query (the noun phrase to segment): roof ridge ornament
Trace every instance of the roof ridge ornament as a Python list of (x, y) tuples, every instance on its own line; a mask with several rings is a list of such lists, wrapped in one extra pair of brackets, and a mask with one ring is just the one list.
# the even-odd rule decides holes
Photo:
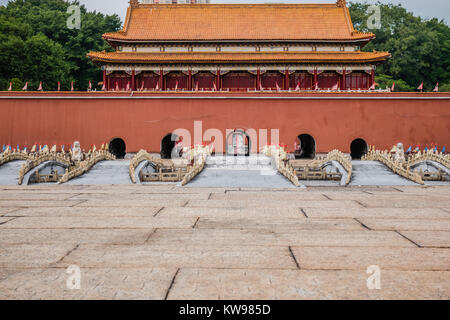
[(337, 7), (342, 7), (342, 8), (346, 7), (346, 0), (337, 0), (337, 4), (336, 2)]
[(135, 8), (139, 6), (139, 1), (137, 0), (131, 0), (129, 1), (130, 7)]

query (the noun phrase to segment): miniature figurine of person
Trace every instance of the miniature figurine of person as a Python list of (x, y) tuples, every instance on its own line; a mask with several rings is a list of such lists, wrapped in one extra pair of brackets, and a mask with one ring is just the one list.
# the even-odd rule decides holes
[(399, 161), (401, 162), (405, 161), (405, 156), (404, 147), (402, 143), (398, 143), (396, 147), (395, 153), (394, 155), (394, 159), (395, 161)]
[(71, 160), (74, 161), (82, 161), (83, 159), (83, 153), (80, 146), (80, 142), (79, 141), (75, 141), (72, 149), (72, 153)]

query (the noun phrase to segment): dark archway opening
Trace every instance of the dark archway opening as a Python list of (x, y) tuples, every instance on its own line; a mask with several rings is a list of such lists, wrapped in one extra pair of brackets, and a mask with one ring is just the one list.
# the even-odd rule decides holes
[(115, 155), (117, 159), (122, 159), (125, 157), (126, 153), (126, 145), (123, 139), (119, 138), (115, 138), (111, 140), (109, 144), (109, 152), (114, 155)]
[(162, 159), (171, 159), (177, 157), (173, 154), (176, 143), (177, 139), (178, 141), (178, 136), (175, 134), (170, 133), (165, 136), (164, 137), (161, 142), (161, 150), (160, 154)]
[(249, 156), (251, 151), (251, 141), (249, 135), (245, 131), (241, 130), (235, 130), (227, 136), (227, 140), (226, 149), (227, 154), (237, 156)]
[(311, 135), (307, 134), (302, 134), (298, 136), (298, 147), (296, 147), (295, 154), (296, 159), (313, 159), (315, 158), (316, 150), (316, 144), (315, 140)]
[(352, 141), (350, 146), (351, 154), (352, 159), (361, 159), (368, 151), (368, 146), (365, 140), (359, 138)]

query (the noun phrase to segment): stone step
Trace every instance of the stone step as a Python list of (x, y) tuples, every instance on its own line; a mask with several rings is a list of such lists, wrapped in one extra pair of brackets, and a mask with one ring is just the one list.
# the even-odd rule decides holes
[(393, 186), (400, 185), (398, 186), (409, 185), (417, 185), (417, 184), (392, 172), (390, 169), (380, 162), (376, 161), (372, 161), (352, 160), (352, 177), (350, 185), (365, 186), (371, 185), (384, 186)]
[(186, 186), (190, 187), (229, 187), (258, 188), (296, 188), (293, 184), (276, 170), (271, 163), (271, 158), (260, 155), (251, 155), (247, 157), (237, 156), (239, 157), (229, 156), (213, 156), (208, 158), (204, 170), (193, 180)]
[(271, 168), (271, 158), (264, 156), (258, 156), (253, 156), (245, 157), (223, 156), (212, 156), (208, 158), (206, 164), (209, 169), (234, 170), (262, 170)]
[(132, 184), (131, 180), (129, 176), (129, 160), (116, 160), (112, 161), (102, 161), (93, 166), (89, 171), (81, 176), (68, 181), (66, 184), (73, 185), (81, 185), (124, 184)]

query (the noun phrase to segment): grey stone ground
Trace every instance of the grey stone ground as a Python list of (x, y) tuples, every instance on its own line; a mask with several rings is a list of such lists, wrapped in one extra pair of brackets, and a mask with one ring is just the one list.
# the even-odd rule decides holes
[(253, 187), (288, 188), (296, 188), (293, 184), (274, 169), (271, 165), (271, 159), (267, 157), (253, 155), (249, 157), (209, 157), (204, 169), (193, 181), (186, 186), (191, 187), (240, 187), (249, 188)]
[[(258, 188), (295, 188), (285, 177), (274, 170), (269, 157), (253, 155), (249, 157), (209, 157), (204, 170), (193, 180), (186, 187), (220, 187), (225, 188), (229, 187)], [(353, 167), (352, 179), (349, 185), (358, 186), (411, 186), (417, 184), (395, 174), (381, 163), (374, 161), (352, 161)], [(85, 174), (69, 181), (65, 184), (74, 185), (132, 185), (129, 175), (129, 160), (116, 160), (114, 161), (103, 161), (98, 163)], [(14, 161), (0, 166), (0, 185), (17, 185), (19, 170), (24, 161)], [(339, 181), (299, 181), (304, 186), (339, 186)], [(449, 186), (450, 182), (438, 182), (428, 181), (426, 185), (434, 186), (443, 185)], [(155, 185), (155, 183), (143, 183), (150, 185)]]
[(0, 166), (0, 185), (16, 185), (18, 184), (18, 180), (19, 172), (20, 168), (25, 161), (14, 161), (10, 162)]
[(93, 167), (85, 174), (81, 176), (74, 179), (68, 181), (67, 184), (78, 185), (106, 184), (122, 185), (123, 184), (131, 184), (129, 173), (129, 160), (117, 160), (113, 161), (102, 161), (98, 163)]
[[(399, 186), (395, 187), (336, 187), (271, 189), (251, 188), (184, 188), (171, 185), (149, 186), (135, 185), (45, 185), (31, 186), (0, 186), (0, 299), (122, 299), (131, 298), (154, 299), (419, 299), (450, 299), (450, 187)], [(75, 264), (81, 269), (81, 290), (67, 289), (67, 268)], [(376, 264), (381, 270), (381, 290), (367, 289), (367, 268)]]
[(400, 186), (417, 185), (414, 182), (393, 173), (390, 169), (380, 162), (376, 161), (364, 161), (352, 160), (352, 177), (350, 185), (363, 186), (377, 185), (378, 186)]

